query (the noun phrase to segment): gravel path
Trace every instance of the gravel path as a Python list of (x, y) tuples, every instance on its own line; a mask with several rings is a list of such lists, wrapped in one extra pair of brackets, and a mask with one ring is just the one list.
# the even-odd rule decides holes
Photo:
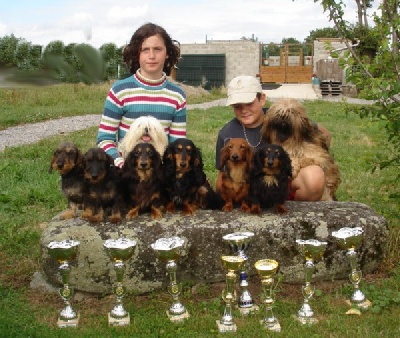
[[(0, 130), (0, 151), (3, 151), (7, 147), (11, 147), (38, 142), (43, 139), (56, 135), (65, 134), (98, 125), (100, 121), (101, 115), (99, 114), (88, 115), (62, 118), (31, 124), (27, 124), (9, 128), (4, 130)], [(225, 106), (226, 98), (218, 100), (199, 104), (189, 104), (187, 107), (188, 110), (199, 109), (207, 109), (216, 106)], [(346, 98), (345, 100), (350, 103), (365, 104), (370, 102), (365, 100)], [(271, 91), (265, 90), (266, 93), (269, 100), (274, 101), (279, 98), (272, 95), (273, 90)], [(323, 100), (340, 102), (344, 99), (341, 97), (327, 97)]]
[[(37, 142), (41, 140), (55, 135), (66, 134), (98, 125), (102, 114), (91, 114), (82, 116), (68, 117), (31, 124), (20, 125), (3, 130), (0, 130), (0, 151), (3, 151), (6, 147), (10, 147), (33, 143)], [(214, 106), (225, 106), (226, 98), (214, 101), (198, 104), (187, 105), (188, 110), (196, 109), (207, 109)]]

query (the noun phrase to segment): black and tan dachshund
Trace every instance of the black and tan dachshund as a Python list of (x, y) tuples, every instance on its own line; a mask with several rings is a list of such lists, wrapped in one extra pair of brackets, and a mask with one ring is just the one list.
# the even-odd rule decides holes
[(160, 219), (165, 211), (166, 199), (164, 185), (164, 175), (161, 156), (153, 145), (149, 143), (139, 143), (129, 152), (121, 171), (121, 184), (123, 191), (124, 199), (127, 205), (128, 209), (126, 216), (127, 219), (133, 219), (143, 212), (150, 212), (152, 219)]
[(108, 220), (114, 223), (120, 222), (122, 218), (121, 210), (123, 205), (122, 198), (118, 192), (119, 178), (118, 172), (119, 168), (115, 167), (113, 158), (100, 148), (91, 148), (84, 154), (85, 164), (84, 174), (85, 182), (84, 198), (83, 202), (84, 211), (81, 217), (93, 223), (102, 222), (108, 215)]
[(203, 169), (203, 163), (201, 151), (190, 139), (180, 138), (167, 146), (163, 156), (163, 163), (168, 201), (167, 204), (167, 212), (174, 212), (178, 209), (181, 209), (183, 215), (192, 215), (198, 209), (221, 209), (221, 202), (217, 195), (210, 184)]
[(50, 173), (54, 170), (60, 174), (61, 178), (61, 189), (68, 202), (68, 208), (59, 215), (60, 219), (69, 219), (77, 216), (78, 209), (82, 209), (83, 201), (84, 179), (84, 161), (82, 152), (71, 142), (65, 142), (60, 144), (54, 152), (52, 156), (49, 172)]
[(284, 214), (289, 211), (284, 204), (288, 197), (289, 193), (289, 186), (292, 175), (292, 170), (291, 161), (288, 154), (280, 145), (273, 144), (269, 144), (256, 151), (253, 160), (253, 164), (250, 176), (250, 192), (249, 196), (250, 202), (250, 213), (259, 214), (262, 208), (273, 208), (279, 214)]

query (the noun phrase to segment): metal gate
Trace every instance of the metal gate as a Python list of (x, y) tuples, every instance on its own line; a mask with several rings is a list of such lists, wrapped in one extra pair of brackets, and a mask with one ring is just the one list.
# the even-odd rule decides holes
[(260, 81), (263, 83), (310, 83), (313, 71), (313, 44), (260, 44)]

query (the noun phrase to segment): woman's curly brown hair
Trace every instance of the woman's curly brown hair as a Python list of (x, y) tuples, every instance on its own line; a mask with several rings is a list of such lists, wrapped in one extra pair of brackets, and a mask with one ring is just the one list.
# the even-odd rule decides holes
[(135, 74), (138, 68), (140, 68), (139, 59), (142, 44), (145, 39), (158, 34), (164, 41), (166, 48), (167, 58), (165, 61), (163, 71), (168, 75), (170, 75), (172, 69), (178, 62), (180, 55), (180, 45), (176, 40), (172, 40), (168, 33), (162, 27), (152, 23), (146, 23), (137, 29), (131, 38), (130, 42), (123, 50), (122, 54), (123, 60), (127, 66), (131, 74)]

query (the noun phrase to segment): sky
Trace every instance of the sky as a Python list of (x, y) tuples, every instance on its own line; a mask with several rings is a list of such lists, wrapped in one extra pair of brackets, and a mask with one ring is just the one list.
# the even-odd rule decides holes
[[(329, 22), (327, 13), (323, 12), (322, 6), (311, 0), (150, 0), (121, 0), (115, 1), (103, 0), (0, 0), (0, 37), (13, 34), (18, 38), (22, 38), (31, 43), (46, 46), (50, 41), (61, 40), (66, 45), (70, 43), (87, 43), (97, 48), (106, 43), (114, 43), (119, 47), (124, 46), (138, 27), (147, 22), (152, 22), (164, 27), (171, 37), (182, 44), (195, 43), (204, 43), (208, 40), (238, 40), (244, 37), (253, 37), (264, 43), (280, 43), (282, 39), (292, 37), (302, 42), (313, 29), (328, 27), (333, 27), (333, 23)], [(346, 19), (352, 22), (356, 22), (356, 9), (354, 0), (345, 1), (348, 5), (346, 9)]]

